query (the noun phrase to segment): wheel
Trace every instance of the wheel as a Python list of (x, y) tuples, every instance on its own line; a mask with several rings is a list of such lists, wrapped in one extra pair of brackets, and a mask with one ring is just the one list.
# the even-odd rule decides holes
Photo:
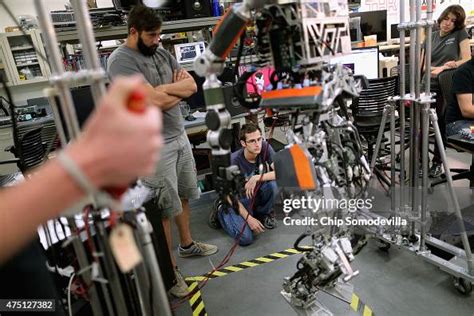
[(463, 278), (459, 278), (455, 277), (453, 279), (454, 286), (457, 290), (459, 292), (464, 295), (469, 295), (472, 291), (472, 283), (469, 281)]

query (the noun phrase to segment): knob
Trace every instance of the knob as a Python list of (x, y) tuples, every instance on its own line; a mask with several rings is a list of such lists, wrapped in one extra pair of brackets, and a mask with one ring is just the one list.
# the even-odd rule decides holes
[(201, 5), (200, 1), (195, 1), (193, 5), (194, 10), (200, 10), (202, 9), (202, 5)]
[(218, 112), (214, 111), (208, 111), (206, 115), (205, 120), (206, 125), (210, 130), (215, 131), (220, 127), (220, 118)]

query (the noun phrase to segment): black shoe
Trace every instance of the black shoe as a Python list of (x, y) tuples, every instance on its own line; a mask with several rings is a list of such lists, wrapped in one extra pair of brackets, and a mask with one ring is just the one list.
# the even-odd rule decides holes
[(443, 173), (442, 168), (442, 167), (441, 163), (437, 162), (433, 162), (431, 167), (429, 171), (429, 177), (431, 178), (435, 178), (439, 177)]
[(222, 228), (218, 218), (218, 212), (220, 208), (222, 205), (221, 201), (218, 199), (216, 199), (211, 210), (210, 215), (209, 213), (208, 224), (209, 226), (214, 229), (218, 229)]
[(275, 229), (273, 228), (277, 227), (277, 223), (275, 217), (268, 215), (269, 216), (265, 216), (262, 222), (263, 226), (267, 229)]

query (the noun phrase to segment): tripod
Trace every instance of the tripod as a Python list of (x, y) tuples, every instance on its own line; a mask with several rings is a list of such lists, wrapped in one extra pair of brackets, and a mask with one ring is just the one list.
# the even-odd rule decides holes
[[(472, 284), (474, 280), (474, 261), (458, 200), (454, 191), (452, 177), (450, 173), (445, 152), (441, 149), (440, 154), (445, 171), (447, 182), (447, 187), (459, 228), (464, 251), (449, 244), (428, 235), (427, 228), (427, 219), (428, 215), (427, 202), (428, 189), (430, 185), (428, 178), (429, 132), (430, 126), (434, 129), (435, 140), (439, 148), (443, 148), (441, 133), (439, 128), (437, 115), (434, 109), (430, 109), (430, 104), (434, 102), (433, 96), (430, 92), (430, 82), (429, 77), (425, 82), (425, 91), (421, 94), (421, 69), (419, 59), (421, 48), (421, 29), (424, 28), (426, 34), (431, 34), (432, 26), (432, 0), (427, 0), (427, 20), (421, 20), (421, 5), (420, 0), (410, 0), (410, 23), (404, 23), (404, 1), (400, 0), (400, 23), (398, 27), (401, 31), (400, 38), (400, 91), (400, 97), (390, 99), (384, 110), (374, 154), (371, 163), (371, 170), (374, 170), (387, 118), (390, 114), (391, 149), (391, 211), (396, 215), (407, 217), (410, 224), (408, 231), (403, 231), (400, 236), (400, 230), (387, 234), (382, 230), (378, 238), (390, 244), (396, 244), (420, 256), (425, 260), (437, 266), (454, 277), (454, 285), (461, 293), (466, 294), (472, 291)], [(400, 100), (400, 136), (401, 140), (400, 157), (400, 206), (395, 205), (397, 201), (395, 179), (395, 100)], [(405, 198), (405, 157), (404, 136), (405, 130), (404, 103), (405, 99), (411, 101), (410, 114), (410, 152), (409, 179), (410, 189), (408, 202)], [(411, 45), (410, 50), (411, 73), (410, 82), (410, 94), (405, 96), (405, 42), (404, 33), (406, 29), (410, 30)], [(464, 262), (454, 262), (445, 260), (431, 253), (427, 248), (427, 244), (448, 252), (463, 259)], [(426, 73), (430, 75), (431, 53), (431, 36), (426, 36)], [(419, 174), (420, 168), (423, 175), (420, 188)], [(419, 232), (417, 232), (416, 224), (419, 224)], [(420, 150), (420, 138), (421, 134), (421, 153)]]

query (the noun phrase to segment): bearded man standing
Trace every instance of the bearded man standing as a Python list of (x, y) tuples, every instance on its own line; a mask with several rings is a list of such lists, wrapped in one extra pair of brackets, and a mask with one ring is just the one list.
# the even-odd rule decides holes
[[(178, 253), (179, 257), (204, 256), (214, 254), (218, 250), (216, 246), (192, 240), (189, 222), (190, 215), (189, 200), (199, 198), (200, 192), (197, 185), (197, 174), (190, 144), (185, 132), (182, 115), (178, 104), (182, 99), (190, 96), (197, 91), (196, 83), (190, 74), (179, 66), (175, 58), (166, 50), (158, 47), (162, 22), (161, 17), (152, 9), (139, 4), (130, 11), (128, 21), (128, 36), (125, 43), (113, 52), (108, 60), (107, 71), (112, 80), (116, 76), (131, 75), (141, 73), (147, 82), (148, 96), (153, 104), (160, 108), (163, 112), (163, 130), (164, 146), (161, 152), (161, 158), (154, 175), (141, 180), (155, 191), (155, 204), (160, 214), (177, 280), (177, 284), (169, 291), (175, 296), (182, 297), (188, 294), (188, 288), (181, 274), (177, 268), (175, 259), (172, 253), (171, 217), (174, 217), (179, 232), (180, 242)], [(157, 216), (153, 212), (149, 212), (147, 216)]]

